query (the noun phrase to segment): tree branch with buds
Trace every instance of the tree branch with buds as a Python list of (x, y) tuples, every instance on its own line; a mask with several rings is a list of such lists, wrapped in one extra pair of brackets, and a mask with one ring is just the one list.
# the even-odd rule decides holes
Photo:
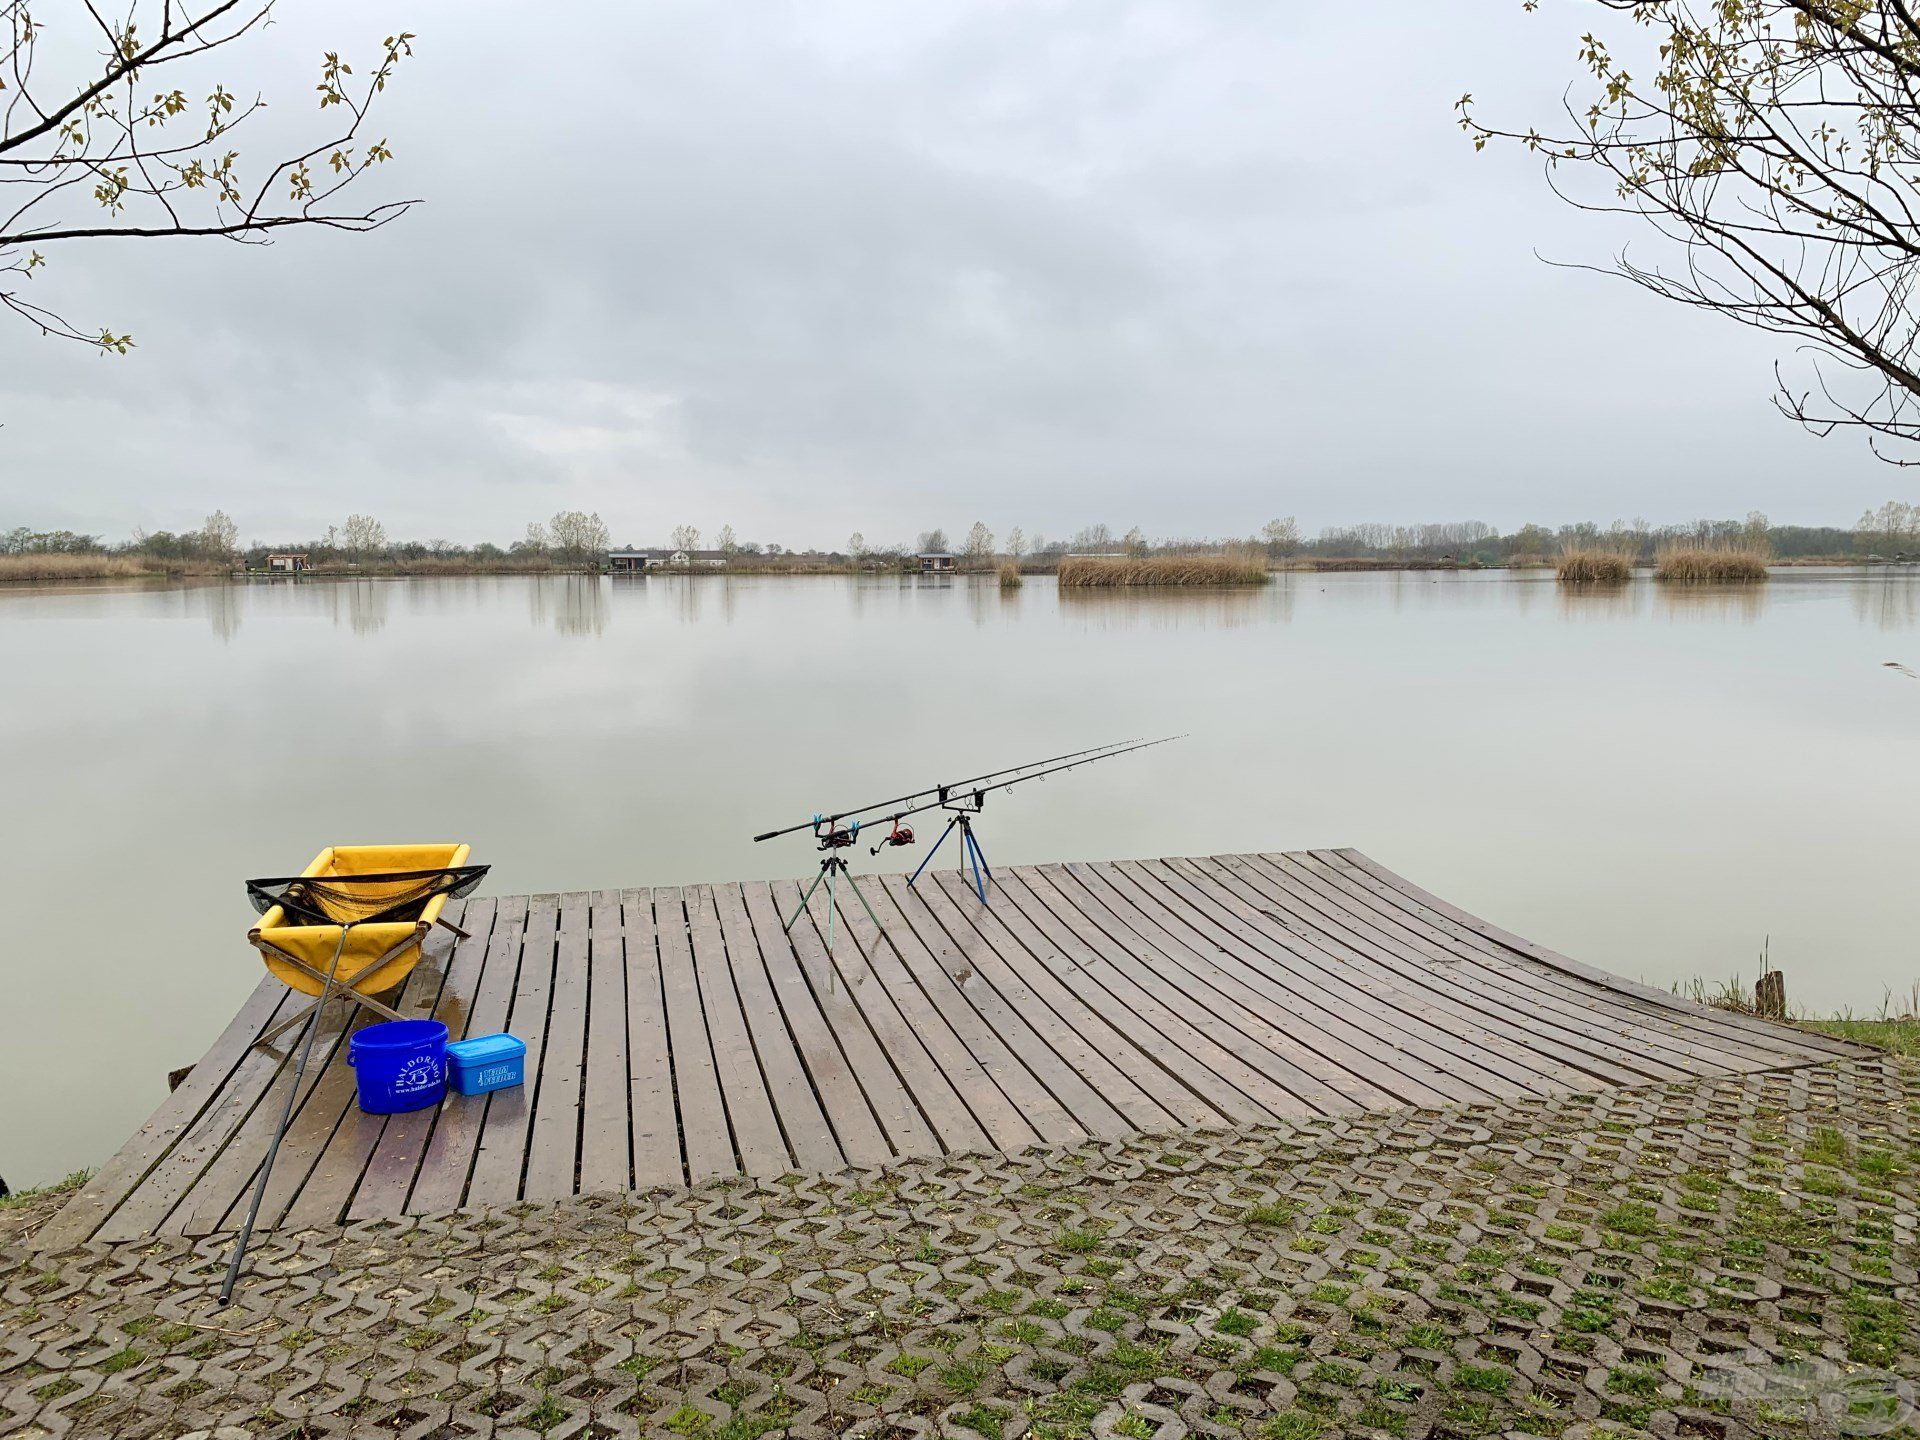
[[(123, 355), (134, 344), (130, 335), (84, 329), (24, 293), (62, 246), (91, 241), (205, 236), (262, 245), (290, 226), (372, 231), (398, 218), (418, 201), (396, 200), (359, 207), (341, 201), (342, 192), (394, 157), (386, 138), (372, 138), (369, 118), (400, 64), (412, 56), (412, 33), (386, 36), (371, 72), (359, 75), (338, 51), (323, 55), (316, 89), (322, 120), (314, 140), (291, 153), (257, 162), (243, 159), (235, 134), (267, 104), (259, 93), (248, 101), (208, 72), (211, 56), (266, 30), (275, 0), (133, 1), (122, 18), (108, 19), (91, 0), (63, 3), (57, 21), (43, 21), (28, 0), (0, 0), (0, 306), (48, 333)], [(91, 48), (93, 60), (58, 74), (47, 41), (58, 37), (64, 57)]]
[(1647, 53), (1652, 66), (1642, 77), (1595, 33), (1582, 36), (1577, 55), (1588, 77), (1584, 96), (1569, 95), (1554, 129), (1506, 128), (1483, 122), (1470, 94), (1457, 104), (1459, 122), (1478, 148), (1503, 140), (1543, 158), (1550, 187), (1578, 209), (1636, 217), (1656, 239), (1657, 259), (1616, 258), (1611, 270), (1660, 297), (1795, 341), (1808, 373), (1795, 381), (1778, 369), (1777, 407), (1813, 432), (1864, 431), (1877, 454), (1901, 464), (1920, 463), (1920, 351), (1920, 317), (1913, 303), (1920, 276), (1920, 26), (1906, 0), (1595, 0), (1598, 8), (1624, 14), (1646, 38), (1628, 32), (1627, 48)]

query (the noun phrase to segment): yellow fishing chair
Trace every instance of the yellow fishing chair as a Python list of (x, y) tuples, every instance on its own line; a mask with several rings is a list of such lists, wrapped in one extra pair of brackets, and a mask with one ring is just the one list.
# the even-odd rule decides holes
[[(419, 961), (425, 937), (437, 923), (463, 939), (468, 934), (441, 916), (447, 899), (471, 892), (489, 867), (467, 865), (471, 849), (465, 844), (337, 847), (324, 848), (300, 876), (247, 882), (249, 894), (262, 912), (259, 923), (248, 931), (248, 941), (259, 950), (270, 973), (292, 989), (317, 998), (327, 991), (331, 969), (333, 994), (390, 1020), (401, 1016), (376, 997), (398, 988)], [(262, 1034), (254, 1044), (263, 1046), (305, 1020), (318, 1006), (317, 1000)]]

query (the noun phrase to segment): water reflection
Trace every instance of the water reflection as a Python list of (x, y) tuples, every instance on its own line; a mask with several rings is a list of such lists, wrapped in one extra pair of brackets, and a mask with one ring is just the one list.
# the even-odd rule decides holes
[(1513, 588), (1512, 596), (1516, 609), (1523, 615), (1529, 614), (1540, 602), (1553, 578), (1551, 572), (1544, 571), (1511, 572)]
[(1060, 612), (1100, 630), (1218, 628), (1236, 628), (1260, 621), (1285, 624), (1291, 619), (1296, 594), (1290, 576), (1280, 576), (1266, 586), (1183, 589), (1152, 587), (1087, 588), (1067, 587), (1058, 589)]
[(988, 577), (970, 577), (966, 587), (966, 600), (969, 617), (976, 628), (983, 626), (989, 618), (998, 612), (998, 580)]
[(325, 595), (327, 607), (334, 625), (341, 625), (343, 618), (354, 635), (364, 637), (379, 633), (388, 621), (393, 582), (368, 579), (348, 579), (327, 582), (317, 587), (318, 592)]
[(1851, 596), (1854, 613), (1861, 622), (1874, 624), (1879, 629), (1911, 629), (1920, 617), (1920, 587), (1911, 575), (1881, 573), (1862, 579), (1852, 589)]
[(1635, 619), (1644, 612), (1646, 597), (1644, 586), (1632, 583), (1613, 585), (1560, 585), (1556, 583), (1559, 618), (1573, 622), (1615, 622)]
[(223, 584), (192, 586), (180, 592), (185, 613), (204, 615), (213, 634), (223, 642), (231, 642), (240, 631), (246, 602), (245, 587)]
[(532, 577), (528, 598), (531, 623), (537, 629), (550, 625), (557, 633), (570, 636), (600, 635), (606, 625), (606, 595), (601, 577), (593, 575), (564, 574)]
[(1732, 621), (1745, 624), (1757, 621), (1766, 609), (1771, 584), (1670, 584), (1655, 584), (1655, 614), (1669, 621)]

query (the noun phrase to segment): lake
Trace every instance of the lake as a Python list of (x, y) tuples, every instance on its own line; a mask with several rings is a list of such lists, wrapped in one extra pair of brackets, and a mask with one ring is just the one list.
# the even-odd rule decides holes
[[(1352, 846), (1468, 909), (1581, 960), (1661, 984), (1754, 975), (1765, 946), (1800, 1007), (1871, 1012), (1920, 983), (1914, 866), (1920, 855), (1920, 684), (1885, 663), (1920, 664), (1920, 577), (1888, 571), (1783, 570), (1764, 588), (1673, 593), (1641, 580), (1618, 594), (1566, 595), (1545, 572), (1289, 574), (1257, 592), (1058, 593), (1047, 576), (1005, 594), (988, 578), (484, 577), (117, 588), (0, 587), (0, 755), (7, 995), (0, 1032), (0, 1175), (17, 1188), (102, 1162), (163, 1096), (167, 1070), (195, 1061), (261, 975), (242, 880), (296, 872), (326, 844), (460, 839), (493, 868), (486, 891), (516, 893), (812, 874), (816, 855), (805, 835), (756, 846), (755, 833), (929, 783), (1126, 737), (1183, 732), (1187, 739), (991, 797), (978, 832), (994, 863)], [(912, 868), (917, 849), (856, 856), (857, 870)]]

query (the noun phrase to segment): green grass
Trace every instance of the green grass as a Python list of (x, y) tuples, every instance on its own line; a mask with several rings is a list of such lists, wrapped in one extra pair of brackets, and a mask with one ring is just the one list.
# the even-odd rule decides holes
[(1900, 1056), (1920, 1057), (1920, 1017), (1877, 1019), (1831, 1018), (1805, 1018), (1796, 1022), (1801, 1026), (1821, 1033), (1878, 1048)]
[(1243, 1216), (1245, 1223), (1251, 1225), (1276, 1227), (1288, 1225), (1297, 1213), (1297, 1205), (1284, 1201), (1251, 1206)]
[(73, 1172), (57, 1182), (16, 1192), (0, 1198), (0, 1210), (16, 1207), (48, 1196), (76, 1191), (91, 1177), (93, 1170), (83, 1169)]

